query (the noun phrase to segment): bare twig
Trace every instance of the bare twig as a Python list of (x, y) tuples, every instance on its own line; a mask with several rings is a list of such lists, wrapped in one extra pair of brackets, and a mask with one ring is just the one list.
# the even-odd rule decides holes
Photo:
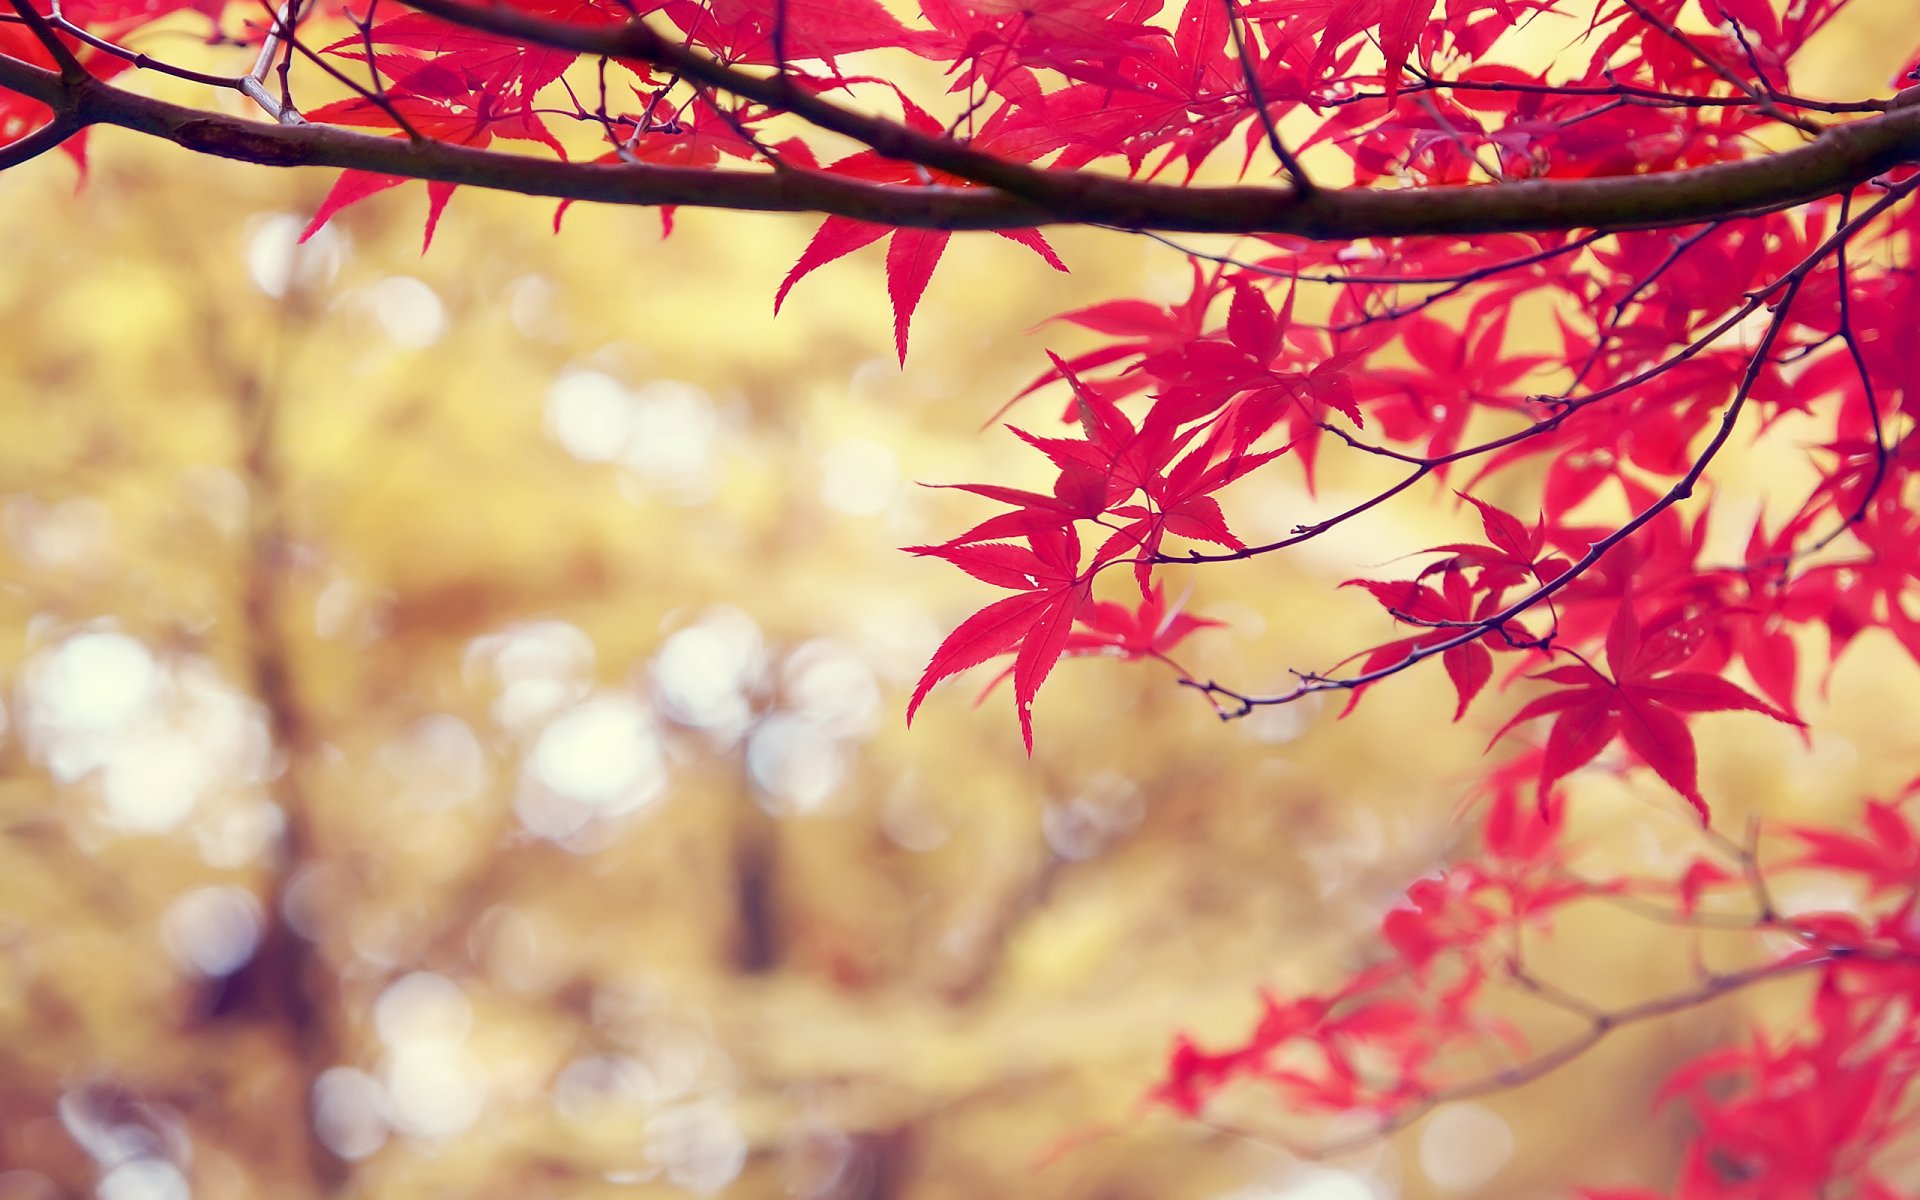
[(66, 44), (62, 42), (49, 20), (33, 7), (31, 0), (10, 0), (11, 6), (26, 28), (47, 52), (57, 67), (61, 79), (69, 85), (78, 85), (91, 78), (90, 74)]
[(67, 119), (58, 117), (31, 133), (0, 148), (0, 170), (20, 165), (62, 145), (80, 131), (82, 126)]
[(253, 66), (248, 73), (238, 80), (238, 88), (272, 118), (283, 125), (302, 125), (306, 121), (293, 106), (266, 90), (265, 79), (282, 50), (285, 32), (289, 30), (293, 9), (301, 0), (283, 0), (282, 6), (271, 14), (269, 27)]
[(1239, 62), (1248, 94), (1271, 150), (1288, 174), (1298, 192), (1302, 194), (1311, 192), (1314, 186), (1299, 162), (1283, 141), (1266, 102), (1255, 65), (1249, 55), (1242, 17), (1236, 0), (1223, 0), (1235, 53)]
[(1644, 22), (1684, 48), (1698, 61), (1723, 79), (1752, 98), (1760, 110), (1772, 119), (1817, 136), (1821, 131), (1818, 125), (1801, 116), (1784, 111), (1766, 90), (1745, 79), (1698, 44), (1695, 40), (1648, 8), (1639, 0), (1622, 0), (1623, 4), (1632, 11)]

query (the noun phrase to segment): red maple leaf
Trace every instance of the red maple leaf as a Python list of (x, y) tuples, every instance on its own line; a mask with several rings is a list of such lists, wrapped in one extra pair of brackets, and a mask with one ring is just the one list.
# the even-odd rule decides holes
[[(315, 109), (306, 114), (309, 121), (401, 131), (400, 120), (420, 135), (477, 148), (487, 147), (495, 137), (541, 142), (564, 159), (565, 149), (532, 111), (526, 98), (496, 94), (486, 80), (440, 61), (397, 54), (377, 58), (391, 80), (388, 95), (379, 98), (355, 95)], [(402, 176), (347, 169), (341, 174), (300, 236), (303, 243), (342, 210), (368, 197), (408, 181)], [(423, 252), (429, 248), (440, 217), (455, 188), (453, 184), (435, 181), (426, 184), (430, 205), (423, 232)]]
[[(1369, 673), (1401, 661), (1424, 647), (1455, 639), (1466, 625), (1486, 619), (1499, 611), (1499, 594), (1470, 587), (1464, 572), (1454, 570), (1446, 571), (1440, 591), (1420, 581), (1388, 581), (1349, 580), (1342, 586), (1359, 586), (1370, 592), (1399, 621), (1436, 626), (1415, 635), (1379, 646), (1366, 655), (1361, 670)], [(1440, 652), (1442, 661), (1456, 692), (1458, 702), (1453, 720), (1458, 721), (1493, 674), (1493, 659), (1487, 644), (1499, 645), (1498, 634), (1490, 633)], [(1341, 716), (1351, 713), (1368, 687), (1355, 687)]]
[(907, 708), (907, 724), (934, 685), (944, 678), (1012, 650), (1016, 656), (1012, 671), (1017, 711), (1027, 752), (1033, 751), (1031, 704), (1040, 686), (1065, 651), (1076, 615), (1090, 603), (1091, 580), (1079, 571), (1079, 540), (1071, 526), (1055, 527), (1036, 523), (1027, 535), (1028, 549), (1007, 542), (979, 542), (963, 545), (911, 547), (912, 552), (945, 559), (983, 581), (1016, 590), (1017, 594), (997, 600), (973, 614), (939, 645), (921, 677)]
[[(777, 289), (774, 304), (776, 314), (794, 285), (812, 271), (883, 238), (890, 238), (886, 262), (887, 287), (894, 313), (894, 332), (899, 361), (904, 365), (911, 319), (952, 235), (947, 230), (895, 228), (832, 215), (821, 225)], [(934, 186), (969, 187), (972, 183), (868, 150), (834, 162), (824, 169), (832, 173), (851, 176), (872, 183), (906, 187)], [(1064, 273), (1068, 269), (1041, 235), (1032, 229), (994, 230), (998, 235), (1032, 250), (1053, 268)], [(945, 132), (939, 122), (902, 96), (907, 126), (925, 135), (940, 136)], [(991, 149), (993, 129), (988, 128), (974, 144), (978, 149)]]
[(1738, 710), (1759, 712), (1798, 728), (1802, 722), (1723, 678), (1702, 672), (1669, 670), (1691, 653), (1692, 643), (1682, 636), (1663, 636), (1643, 641), (1632, 595), (1622, 596), (1605, 643), (1611, 678), (1585, 661), (1531, 676), (1568, 686), (1530, 701), (1493, 736), (1495, 742), (1518, 725), (1542, 716), (1553, 715), (1540, 770), (1539, 787), (1543, 793), (1568, 773), (1589, 762), (1618, 737), (1664, 781), (1692, 803), (1705, 823), (1711, 814), (1697, 787), (1697, 760), (1693, 738), (1681, 714)]
[(1539, 521), (1530, 529), (1504, 510), (1464, 493), (1456, 493), (1463, 499), (1474, 505), (1481, 515), (1483, 528), (1490, 544), (1450, 543), (1429, 548), (1428, 553), (1441, 552), (1451, 556), (1423, 570), (1421, 577), (1437, 572), (1476, 568), (1481, 572), (1479, 587), (1495, 593), (1530, 579), (1546, 582), (1564, 572), (1568, 563), (1557, 556), (1541, 561), (1545, 527), (1544, 521)]
[(1863, 833), (1858, 834), (1809, 826), (1795, 826), (1790, 832), (1808, 847), (1805, 853), (1796, 860), (1800, 863), (1858, 875), (1866, 880), (1871, 893), (1910, 890), (1920, 885), (1920, 838), (1897, 803), (1870, 801), (1866, 806)]
[[(1107, 600), (1083, 605), (1062, 657), (1116, 656), (1130, 662), (1150, 657), (1171, 666), (1183, 680), (1191, 677), (1170, 655), (1171, 650), (1192, 633), (1202, 628), (1217, 627), (1223, 623), (1184, 612), (1181, 602), (1168, 607), (1163, 590), (1158, 584), (1132, 608)], [(980, 692), (980, 702), (1013, 673), (1011, 666), (993, 678)]]
[(1067, 648), (1069, 654), (1117, 654), (1130, 661), (1152, 656), (1178, 668), (1166, 655), (1188, 635), (1202, 628), (1221, 626), (1221, 622), (1187, 613), (1179, 602), (1168, 608), (1163, 587), (1156, 584), (1133, 608), (1106, 601), (1095, 603), (1083, 614), (1080, 625), (1070, 636)]

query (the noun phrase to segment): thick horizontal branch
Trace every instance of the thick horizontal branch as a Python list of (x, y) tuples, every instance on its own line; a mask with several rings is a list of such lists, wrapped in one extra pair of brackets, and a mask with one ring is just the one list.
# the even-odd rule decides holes
[(634, 164), (572, 163), (314, 125), (282, 126), (208, 112), (126, 92), (90, 78), (78, 82), (0, 55), (0, 86), (49, 105), (63, 126), (112, 125), (164, 139), (194, 151), (262, 165), (346, 168), (558, 199), (644, 206), (675, 205), (746, 211), (821, 213), (898, 226), (958, 230), (1014, 229), (1067, 224), (1192, 233), (1290, 234), (1321, 240), (1576, 229), (1654, 228), (1803, 203), (1849, 190), (1902, 163), (1920, 160), (1920, 107), (1908, 106), (1832, 129), (1803, 147), (1762, 158), (1653, 175), (1394, 190), (1354, 188), (1297, 193), (1275, 186), (1179, 187), (1080, 172), (1051, 171), (1001, 164), (1020, 179), (994, 187), (905, 187), (865, 183), (814, 171), (727, 171)]

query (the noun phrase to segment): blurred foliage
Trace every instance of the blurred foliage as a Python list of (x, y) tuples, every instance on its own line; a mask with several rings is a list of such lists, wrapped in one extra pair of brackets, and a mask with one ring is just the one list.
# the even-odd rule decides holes
[[(1175, 1121), (1142, 1104), (1174, 1032), (1239, 1029), (1265, 986), (1319, 986), (1370, 954), (1370, 928), (1401, 887), (1452, 849), (1456, 814), (1492, 720), (1453, 730), (1445, 681), (1427, 674), (1373, 693), (1348, 720), (1307, 704), (1224, 726), (1162, 671), (1091, 661), (1063, 667), (1039, 704), (1040, 748), (1028, 762), (1002, 696), (970, 711), (965, 680), (902, 729), (903, 695), (942, 631), (979, 600), (959, 576), (897, 553), (977, 519), (976, 503), (914, 481), (1015, 480), (1028, 451), (981, 422), (1075, 335), (1046, 316), (1116, 294), (1180, 295), (1188, 268), (1164, 246), (1069, 233), (1056, 239), (1076, 274), (1057, 279), (998, 238), (959, 238), (922, 311), (908, 368), (893, 365), (875, 264), (822, 271), (773, 320), (769, 298), (813, 222), (689, 213), (663, 242), (655, 214), (573, 208), (556, 239), (544, 204), (462, 192), (423, 258), (418, 188), (365, 204), (303, 247), (292, 242), (328, 180), (192, 160), (124, 137), (97, 139), (87, 185), (53, 159), (0, 177), (0, 292), (7, 370), (0, 492), (0, 1200), (361, 1196), (1234, 1197), (1309, 1200), (1529, 1192), (1563, 1180), (1658, 1176), (1675, 1141), (1646, 1105), (1663, 1067), (1733, 1028), (1724, 1008), (1625, 1037), (1526, 1093), (1442, 1113), (1391, 1145), (1315, 1167), (1258, 1138)], [(1338, 551), (1208, 573), (1193, 585), (1233, 627), (1196, 636), (1190, 667), (1258, 682), (1380, 636), (1378, 611), (1331, 590), (1357, 568), (1451, 536), (1458, 514), (1416, 505), (1362, 525)], [(1810, 748), (1736, 717), (1708, 728), (1703, 777), (1724, 811), (1807, 815), (1897, 782), (1915, 681), (1856, 651)], [(1603, 1000), (1686, 972), (1685, 949), (1626, 943), (1600, 914), (1547, 949), (1571, 986)], [(1589, 843), (1648, 859), (1686, 849), (1670, 797), (1584, 780), (1577, 812)], [(1369, 485), (1333, 470), (1311, 498), (1293, 480), (1250, 480), (1238, 494), (1248, 536), (1285, 529)], [(1045, 398), (1016, 413), (1029, 425), (1053, 418)], [(1280, 1115), (1249, 1097), (1251, 1128)]]

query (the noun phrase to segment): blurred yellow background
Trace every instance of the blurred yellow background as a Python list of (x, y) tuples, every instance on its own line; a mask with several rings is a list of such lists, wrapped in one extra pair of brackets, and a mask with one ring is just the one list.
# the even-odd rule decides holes
[[(1273, 1200), (1548, 1194), (1559, 1180), (1661, 1179), (1683, 1129), (1646, 1109), (1663, 1069), (1737, 1028), (1727, 1007), (1633, 1034), (1524, 1093), (1448, 1110), (1390, 1144), (1316, 1166), (1266, 1141), (1177, 1120), (1142, 1104), (1175, 1032), (1231, 1037), (1255, 1011), (1257, 990), (1323, 987), (1370, 954), (1370, 928), (1403, 886), (1455, 848), (1458, 804), (1502, 705), (1450, 727), (1451, 691), (1434, 671), (1376, 690), (1347, 721), (1307, 704), (1224, 726), (1157, 667), (1067, 662), (1037, 704), (1038, 751), (1027, 760), (1004, 694), (971, 709), (977, 675), (940, 690), (907, 732), (903, 699), (934, 645), (986, 590), (896, 547), (952, 536), (989, 509), (917, 482), (1032, 482), (1039, 458), (982, 421), (1080, 335), (1044, 318), (1113, 295), (1181, 296), (1188, 268), (1170, 249), (1113, 235), (1057, 234), (1070, 278), (990, 235), (956, 238), (919, 314), (907, 368), (897, 367), (874, 254), (810, 276), (775, 320), (770, 297), (815, 222), (686, 212), (665, 241), (655, 214), (574, 207), (553, 237), (550, 204), (460, 192), (424, 257), (417, 184), (366, 202), (296, 248), (329, 178), (249, 169), (105, 134), (84, 188), (58, 156), (0, 176), (0, 713), (0, 1200), (288, 1197), (1048, 1197)], [(1391, 635), (1376, 606), (1332, 585), (1453, 533), (1456, 515), (1414, 503), (1292, 559), (1217, 569), (1193, 579), (1195, 607), (1231, 623), (1188, 644), (1189, 667), (1257, 688)], [(1702, 720), (1703, 783), (1723, 815), (1827, 813), (1910, 775), (1912, 671), (1856, 649), (1810, 748), (1752, 716)], [(1562, 978), (1604, 1000), (1685, 976), (1687, 948), (1642, 946), (1642, 927), (1597, 914), (1555, 942)], [(1581, 780), (1577, 820), (1595, 853), (1686, 854), (1686, 814), (1654, 785)], [(1249, 541), (1289, 528), (1309, 510), (1295, 480), (1244, 485), (1232, 510)], [(1834, 91), (1875, 92), (1894, 63), (1861, 70), (1865, 23), (1823, 45)], [(1332, 470), (1317, 504), (1333, 506), (1369, 477)], [(1250, 1096), (1237, 1117), (1277, 1128), (1284, 1114)]]

